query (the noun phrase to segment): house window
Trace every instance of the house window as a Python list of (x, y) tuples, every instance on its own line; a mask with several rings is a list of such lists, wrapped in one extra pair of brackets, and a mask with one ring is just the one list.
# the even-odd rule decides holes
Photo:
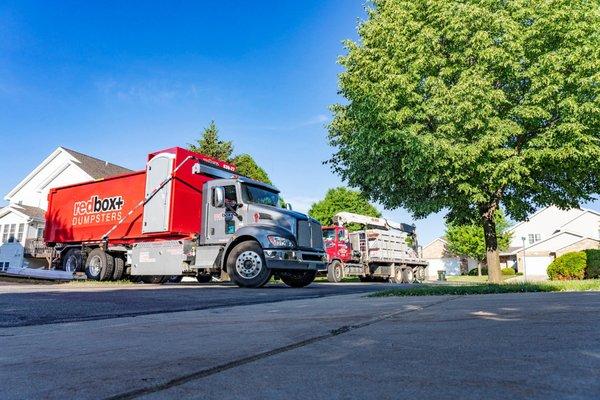
[(36, 237), (38, 239), (42, 239), (44, 234), (44, 229), (43, 227), (39, 227), (37, 228)]
[(541, 234), (529, 234), (528, 237), (529, 244), (533, 244), (540, 241), (541, 239)]
[(8, 225), (1, 225), (0, 228), (1, 232), (2, 230), (2, 235), (0, 241), (1, 244), (6, 243), (8, 238)]
[(22, 242), (24, 232), (24, 228), (25, 224), (21, 223), (18, 227), (17, 236), (16, 240), (19, 242)]
[[(8, 242), (11, 243), (15, 241), (15, 236), (16, 224), (10, 224), (10, 229), (8, 235)], [(6, 227), (5, 228), (6, 230)]]

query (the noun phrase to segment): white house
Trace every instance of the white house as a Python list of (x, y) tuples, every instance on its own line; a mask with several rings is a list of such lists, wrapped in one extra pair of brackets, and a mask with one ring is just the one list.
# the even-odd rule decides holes
[(567, 210), (562, 210), (554, 206), (550, 206), (542, 209), (532, 215), (525, 221), (518, 223), (508, 230), (513, 234), (508, 250), (501, 253), (501, 263), (514, 268), (530, 277), (536, 277), (547, 278), (546, 268), (554, 258), (568, 252), (600, 247), (600, 212), (592, 210), (575, 208)]
[(471, 258), (459, 257), (449, 252), (447, 248), (447, 241), (440, 236), (422, 248), (422, 257), (428, 261), (427, 274), (429, 280), (437, 279), (438, 271), (445, 271), (446, 275), (461, 275), (461, 265), (464, 265), (468, 271), (477, 267), (478, 263), (477, 260)]
[(43, 256), (46, 250), (42, 240), (45, 222), (44, 217), (47, 206), (47, 198), (49, 190), (55, 187), (104, 178), (108, 176), (129, 172), (131, 170), (60, 146), (45, 159), (4, 197), (10, 204), (0, 209), (0, 270), (4, 269), (24, 256), (28, 258), (37, 258)]

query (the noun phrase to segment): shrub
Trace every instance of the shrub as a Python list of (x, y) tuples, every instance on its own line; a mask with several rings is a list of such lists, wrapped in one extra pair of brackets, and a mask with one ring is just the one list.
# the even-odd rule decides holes
[[(472, 268), (468, 273), (469, 276), (477, 276), (478, 274), (478, 269), (476, 268)], [(487, 267), (482, 266), (481, 269), (481, 274), (483, 275), (487, 275), (488, 273)]]
[(600, 278), (600, 250), (596, 249), (589, 249), (585, 250), (586, 256), (586, 265), (585, 278), (590, 279), (596, 279)]
[(565, 254), (557, 258), (547, 267), (547, 272), (551, 280), (556, 280), (584, 279), (584, 277), (586, 266), (586, 253), (582, 251), (578, 252), (574, 252)]
[(515, 275), (516, 273), (515, 269), (514, 269), (511, 267), (505, 267), (507, 268), (502, 268), (501, 272), (503, 276), (504, 275)]

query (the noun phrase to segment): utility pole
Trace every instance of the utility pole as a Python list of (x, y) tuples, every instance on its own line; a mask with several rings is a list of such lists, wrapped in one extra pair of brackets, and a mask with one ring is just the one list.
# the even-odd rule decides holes
[(524, 280), (527, 280), (526, 275), (526, 262), (525, 245), (526, 237), (524, 236), (520, 239), (522, 239), (523, 247), (523, 272)]

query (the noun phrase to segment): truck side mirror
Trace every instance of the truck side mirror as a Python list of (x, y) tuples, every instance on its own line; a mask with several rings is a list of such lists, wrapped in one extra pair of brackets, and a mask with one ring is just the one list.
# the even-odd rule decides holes
[(214, 187), (213, 190), (212, 205), (217, 208), (221, 208), (224, 207), (225, 201), (225, 191), (223, 187)]
[(292, 205), (290, 203), (286, 203), (285, 205), (285, 209), (290, 210), (291, 212), (292, 208)]

